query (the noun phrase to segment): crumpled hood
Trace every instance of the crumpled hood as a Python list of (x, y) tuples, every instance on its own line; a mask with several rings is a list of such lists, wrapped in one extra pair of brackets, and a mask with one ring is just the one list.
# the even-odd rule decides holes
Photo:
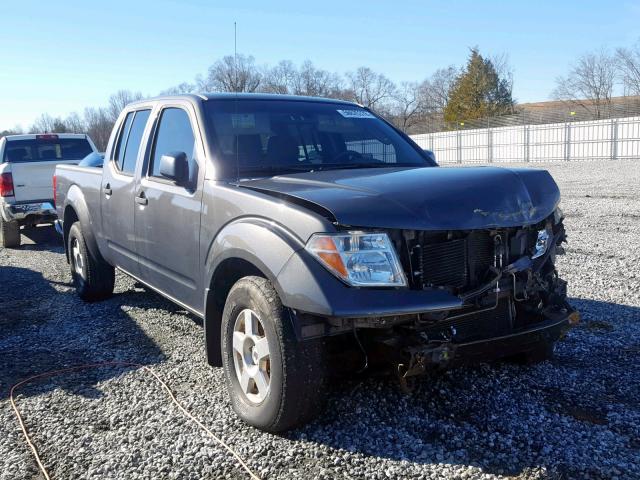
[(240, 181), (239, 186), (282, 197), (315, 204), (330, 212), (338, 223), (345, 226), (427, 230), (459, 230), (519, 226), (537, 223), (551, 214), (559, 203), (560, 193), (555, 182), (547, 171), (532, 169), (514, 169), (491, 167), (448, 168), (426, 167), (422, 168), (376, 168), (335, 170), (299, 173), (254, 180)]

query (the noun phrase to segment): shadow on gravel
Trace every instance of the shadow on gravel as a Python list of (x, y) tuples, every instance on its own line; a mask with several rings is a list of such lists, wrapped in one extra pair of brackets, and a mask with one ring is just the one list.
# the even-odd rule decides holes
[[(140, 328), (126, 312), (131, 302), (127, 295), (118, 295), (106, 301), (89, 304), (82, 302), (71, 288), (54, 289), (52, 285), (66, 285), (60, 282), (51, 282), (42, 277), (41, 273), (25, 268), (2, 266), (0, 270), (0, 328), (0, 400), (7, 397), (12, 385), (29, 376), (52, 370), (81, 364), (111, 361), (126, 361), (144, 364), (153, 364), (165, 359), (163, 352)], [(58, 388), (88, 397), (97, 397), (102, 394), (93, 387), (96, 383), (120, 375), (128, 369), (120, 367), (107, 367), (63, 375), (49, 380), (37, 381), (20, 389), (20, 394), (29, 396), (36, 395)]]
[(463, 367), (422, 377), (411, 395), (402, 394), (392, 378), (382, 382), (370, 378), (338, 385), (321, 420), (286, 435), (289, 439), (324, 444), (332, 448), (367, 456), (427, 464), (450, 464), (480, 467), (486, 473), (528, 477), (530, 472), (544, 466), (552, 478), (577, 478), (590, 471), (600, 479), (602, 460), (593, 455), (594, 444), (607, 437), (612, 454), (633, 458), (639, 446), (635, 431), (624, 420), (615, 421), (620, 411), (632, 411), (639, 415), (640, 386), (637, 376), (627, 374), (640, 363), (640, 338), (628, 336), (629, 322), (640, 322), (640, 307), (588, 300), (576, 299), (571, 301), (583, 314), (584, 322), (559, 343), (555, 359), (536, 366), (527, 366), (504, 362)]
[(41, 225), (33, 227), (21, 229), (22, 243), (20, 249), (40, 251), (45, 250), (62, 251), (63, 247), (62, 237), (58, 235), (53, 226), (49, 225)]

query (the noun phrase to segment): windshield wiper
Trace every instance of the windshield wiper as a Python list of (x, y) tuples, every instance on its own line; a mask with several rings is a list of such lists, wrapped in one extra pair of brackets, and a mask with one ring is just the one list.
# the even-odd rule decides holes
[(289, 165), (277, 165), (265, 166), (247, 167), (240, 169), (240, 174), (247, 176), (255, 175), (272, 176), (282, 174), (307, 172), (346, 169), (371, 168), (384, 168), (407, 167), (422, 167), (428, 165), (421, 165), (402, 163), (403, 164), (393, 163), (366, 163), (327, 164), (311, 164)]
[(314, 170), (329, 170), (346, 169), (369, 168), (384, 168), (407, 167), (409, 166), (414, 167), (419, 167), (422, 165), (409, 164), (387, 163), (348, 163), (346, 164), (320, 164), (315, 166)]

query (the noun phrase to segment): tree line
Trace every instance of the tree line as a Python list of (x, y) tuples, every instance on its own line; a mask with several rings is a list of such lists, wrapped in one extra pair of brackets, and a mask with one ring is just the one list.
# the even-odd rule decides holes
[(612, 52), (606, 49), (586, 53), (579, 57), (576, 62), (571, 65), (567, 74), (556, 79), (556, 86), (552, 93), (553, 98), (565, 101), (571, 105), (582, 108), (592, 114), (597, 119), (606, 117), (612, 106), (612, 98), (617, 95), (628, 96), (635, 96), (640, 95), (640, 40), (631, 47), (619, 48)]
[[(429, 115), (470, 117), (478, 115), (507, 113), (515, 103), (511, 98), (512, 76), (506, 57), (484, 58), (477, 48), (472, 48), (465, 67), (450, 66), (436, 70), (431, 76), (419, 82), (403, 82), (396, 84), (385, 75), (366, 66), (341, 74), (319, 68), (309, 60), (297, 65), (286, 59), (272, 66), (259, 66), (251, 55), (225, 56), (212, 64), (204, 75), (199, 75), (191, 82), (185, 82), (160, 92), (160, 95), (203, 92), (247, 92), (318, 96), (353, 101), (373, 110), (389, 120), (404, 131), (411, 133), (419, 130), (419, 126)], [(27, 131), (33, 133), (59, 133), (80, 132), (89, 134), (99, 149), (104, 151), (114, 122), (126, 104), (145, 97), (141, 92), (121, 90), (110, 96), (106, 107), (88, 107), (81, 114), (74, 112), (65, 118), (42, 114)], [(20, 133), (19, 131), (7, 131), (0, 134)]]
[[(394, 82), (385, 75), (364, 66), (343, 74), (321, 69), (308, 60), (299, 65), (285, 59), (272, 66), (259, 66), (252, 55), (224, 56), (212, 64), (205, 74), (160, 92), (164, 94), (207, 92), (250, 92), (318, 96), (353, 101), (373, 110), (407, 133), (419, 133), (430, 120), (437, 119), (446, 128), (459, 122), (517, 113), (518, 107), (513, 95), (513, 71), (506, 55), (483, 56), (477, 47), (471, 49), (465, 65), (459, 67), (454, 65), (439, 69), (421, 81)], [(603, 50), (584, 54), (570, 67), (567, 75), (556, 79), (556, 87), (550, 96), (593, 112), (594, 118), (600, 118), (610, 106), (614, 95), (620, 88), (625, 95), (640, 95), (640, 41), (631, 48), (621, 48), (612, 53)], [(102, 107), (88, 107), (81, 114), (74, 112), (64, 118), (42, 114), (27, 131), (34, 133), (49, 132), (55, 133), (78, 132), (89, 134), (101, 151), (105, 149), (112, 127), (120, 112), (128, 103), (145, 97), (141, 92), (121, 90), (109, 97), (107, 105)], [(12, 133), (23, 133), (18, 131), (4, 131), (0, 136)]]

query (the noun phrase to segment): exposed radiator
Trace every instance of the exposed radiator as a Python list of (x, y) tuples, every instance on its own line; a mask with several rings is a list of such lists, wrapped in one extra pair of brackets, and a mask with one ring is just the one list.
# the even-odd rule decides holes
[(438, 243), (424, 245), (421, 250), (422, 280), (423, 286), (443, 286), (459, 288), (475, 287), (484, 280), (488, 271), (494, 260), (494, 246), (492, 238), (486, 231), (472, 232), (466, 238), (450, 240)]

